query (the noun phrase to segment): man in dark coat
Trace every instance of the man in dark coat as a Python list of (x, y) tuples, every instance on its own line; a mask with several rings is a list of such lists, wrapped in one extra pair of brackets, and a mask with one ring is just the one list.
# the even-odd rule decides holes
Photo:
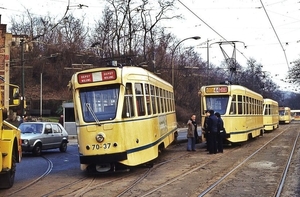
[(209, 140), (208, 125), (208, 119), (210, 115), (210, 114), (209, 110), (205, 110), (205, 116), (204, 123), (202, 129), (204, 132), (204, 136), (206, 140), (206, 149), (208, 152), (209, 148), (209, 142), (208, 138)]
[(217, 141), (217, 145), (218, 153), (223, 153), (223, 142), (225, 133), (224, 124), (224, 123), (221, 117), (220, 113), (216, 112), (215, 115), (218, 119), (218, 128)]
[(209, 135), (208, 141), (209, 147), (208, 146), (209, 154), (216, 154), (217, 152), (217, 142), (218, 124), (218, 118), (215, 116), (214, 111), (215, 110), (210, 110), (210, 116), (208, 117), (207, 124), (208, 128), (207, 128)]

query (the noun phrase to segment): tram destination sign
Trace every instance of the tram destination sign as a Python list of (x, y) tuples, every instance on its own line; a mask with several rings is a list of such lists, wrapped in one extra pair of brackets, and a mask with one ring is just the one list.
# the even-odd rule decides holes
[(215, 87), (206, 87), (205, 90), (206, 93), (227, 93), (228, 91), (228, 87), (226, 86), (219, 86)]
[(114, 70), (107, 70), (103, 71), (97, 72), (86, 73), (82, 73), (78, 74), (78, 83), (83, 84), (87, 83), (100, 82), (104, 81), (115, 80), (116, 78), (116, 71)]

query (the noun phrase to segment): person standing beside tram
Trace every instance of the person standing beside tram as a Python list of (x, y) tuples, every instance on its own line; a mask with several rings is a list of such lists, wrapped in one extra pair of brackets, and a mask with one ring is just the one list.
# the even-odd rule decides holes
[(206, 140), (206, 149), (208, 152), (209, 148), (209, 142), (208, 138), (209, 139), (208, 124), (208, 119), (210, 115), (210, 114), (209, 110), (205, 110), (205, 117), (203, 126), (202, 130), (204, 131), (204, 136)]
[(218, 124), (218, 119), (215, 115), (213, 110), (211, 110), (209, 111), (210, 115), (208, 118), (207, 123), (208, 121), (208, 130), (207, 128), (209, 135), (208, 140), (209, 148), (208, 146), (209, 153), (207, 154), (216, 154), (217, 152), (217, 142)]
[(224, 123), (220, 115), (220, 113), (216, 112), (215, 114), (218, 119), (218, 126), (217, 141), (217, 152), (219, 153), (223, 153), (223, 142), (225, 133), (224, 124)]
[(196, 140), (195, 131), (197, 132), (196, 115), (193, 114), (189, 120), (188, 119), (187, 126), (188, 126), (187, 135), (188, 140), (187, 147), (187, 151), (196, 151), (195, 146)]

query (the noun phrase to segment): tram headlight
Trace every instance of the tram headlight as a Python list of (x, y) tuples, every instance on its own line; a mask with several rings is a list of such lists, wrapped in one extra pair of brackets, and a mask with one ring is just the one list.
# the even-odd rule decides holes
[(97, 134), (95, 138), (96, 138), (96, 141), (100, 143), (104, 141), (105, 137), (104, 133), (100, 133), (98, 134)]

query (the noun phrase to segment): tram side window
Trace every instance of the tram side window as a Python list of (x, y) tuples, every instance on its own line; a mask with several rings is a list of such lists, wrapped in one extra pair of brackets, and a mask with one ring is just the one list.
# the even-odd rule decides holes
[(167, 92), (167, 96), (168, 106), (168, 110), (169, 112), (172, 111), (171, 104), (171, 94), (168, 90)]
[(152, 107), (153, 114), (156, 114), (157, 113), (156, 106), (155, 91), (154, 86), (152, 85), (150, 85), (150, 93), (151, 97)]
[(259, 100), (255, 99), (255, 106), (256, 104), (255, 109), (255, 114), (259, 114), (260, 109), (259, 106)]
[(144, 96), (143, 85), (142, 83), (135, 83), (135, 88), (136, 100), (136, 104), (138, 115), (139, 116), (144, 116), (146, 113), (144, 100)]
[(243, 103), (242, 96), (240, 95), (238, 95), (238, 114), (243, 114), (243, 109), (242, 111), (243, 107)]
[(245, 101), (244, 99), (245, 107), (245, 114), (249, 114), (248, 102), (248, 98), (249, 97), (245, 96)]
[(165, 100), (165, 111), (168, 112), (169, 111), (169, 107), (168, 96), (168, 91), (166, 90), (164, 90), (164, 92), (165, 98), (164, 96)]
[(258, 102), (257, 101), (259, 100), (255, 99), (254, 100), (254, 114), (257, 114), (258, 110), (257, 106), (258, 108)]
[(258, 114), (259, 110), (259, 102), (256, 98), (255, 100), (255, 114)]
[(250, 98), (250, 107), (251, 105), (250, 109), (250, 111), (251, 109), (250, 114), (254, 114), (254, 99), (252, 98)]
[(247, 97), (247, 114), (249, 115), (251, 113), (250, 110), (251, 105), (250, 102), (251, 102), (249, 97)]
[(236, 95), (233, 95), (232, 98), (230, 109), (230, 114), (236, 114)]
[(163, 90), (160, 88), (159, 87), (160, 91), (160, 98), (161, 102), (162, 112), (163, 114), (165, 112), (165, 108), (164, 95), (165, 97)]
[(253, 98), (253, 114), (256, 114), (256, 107), (257, 109), (256, 99)]
[(161, 109), (160, 96), (160, 92), (158, 87), (155, 87), (156, 91), (156, 99), (157, 103), (158, 113), (161, 113)]
[[(171, 99), (171, 111), (175, 111), (175, 107), (173, 106), (175, 106), (174, 101), (174, 96), (173, 92), (170, 93)], [(203, 108), (202, 107), (202, 109), (203, 109)]]
[(244, 114), (247, 114), (246, 103), (247, 103), (246, 100), (246, 96), (243, 96), (243, 104)]
[(150, 95), (149, 84), (145, 84), (145, 89), (146, 101), (147, 111), (148, 115), (151, 115), (152, 114), (151, 99)]
[(134, 109), (133, 100), (132, 89), (132, 85), (131, 83), (127, 83), (126, 86), (124, 98), (123, 108), (122, 113), (122, 117), (125, 118), (129, 118), (134, 116)]
[(271, 113), (270, 103), (269, 105), (268, 103), (265, 107), (265, 111), (264, 115), (270, 115)]
[(252, 100), (249, 96), (248, 98), (248, 114), (252, 114), (252, 109), (253, 105), (252, 104)]
[(168, 112), (169, 110), (169, 105), (168, 96), (168, 92), (169, 91), (165, 90), (164, 91), (165, 95), (164, 93), (165, 97), (164, 96), (165, 100), (165, 111)]

